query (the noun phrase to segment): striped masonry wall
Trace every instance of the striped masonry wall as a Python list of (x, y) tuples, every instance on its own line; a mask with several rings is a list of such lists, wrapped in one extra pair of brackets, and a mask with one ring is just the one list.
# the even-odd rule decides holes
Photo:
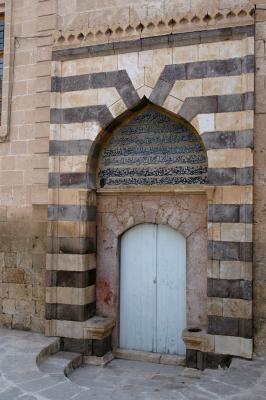
[(252, 356), (252, 295), (253, 153), (254, 75), (254, 25), (234, 28), (197, 32), (197, 36), (183, 33), (179, 40), (168, 39), (167, 43), (154, 36), (152, 43), (147, 40), (140, 50), (137, 42), (123, 50), (123, 41), (120, 49), (111, 51), (100, 45), (83, 48), (57, 50), (53, 52), (52, 75), (52, 95), (49, 156), (49, 205), (48, 209), (49, 227), (48, 234), (46, 315), (48, 331), (58, 335), (74, 338), (82, 338), (82, 323), (95, 314), (96, 232), (96, 209), (95, 180), (96, 164), (101, 141), (137, 104), (141, 107), (143, 95), (153, 103), (186, 119), (196, 128), (204, 142), (208, 157), (208, 184), (215, 186), (213, 198), (209, 200), (208, 219), (208, 333), (216, 337), (214, 353)]

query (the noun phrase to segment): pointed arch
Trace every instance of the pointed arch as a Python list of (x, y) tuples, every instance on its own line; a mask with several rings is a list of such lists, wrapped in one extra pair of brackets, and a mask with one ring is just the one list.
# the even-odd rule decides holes
[(90, 151), (88, 162), (88, 171), (97, 187), (137, 186), (143, 185), (202, 184), (207, 182), (207, 154), (202, 139), (194, 127), (183, 118), (153, 103), (145, 97), (135, 107), (124, 112), (99, 133)]

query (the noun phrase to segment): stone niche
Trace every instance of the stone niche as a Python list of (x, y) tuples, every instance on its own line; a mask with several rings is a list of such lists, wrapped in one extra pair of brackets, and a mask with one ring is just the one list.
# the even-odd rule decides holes
[(97, 200), (97, 273), (96, 292), (97, 314), (113, 318), (116, 323), (113, 333), (113, 348), (119, 347), (119, 302), (120, 280), (119, 264), (120, 248), (120, 237), (125, 231), (138, 224), (145, 223), (163, 224), (172, 227), (185, 237), (187, 242), (187, 321), (188, 327), (199, 327), (203, 329), (207, 326), (206, 294), (207, 290), (207, 198), (206, 194), (158, 193), (108, 193), (98, 193)]

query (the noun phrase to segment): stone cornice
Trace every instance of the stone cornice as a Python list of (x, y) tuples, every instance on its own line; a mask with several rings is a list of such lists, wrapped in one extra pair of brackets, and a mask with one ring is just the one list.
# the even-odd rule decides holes
[(60, 48), (79, 47), (97, 44), (133, 40), (141, 38), (164, 35), (181, 32), (189, 32), (219, 28), (246, 25), (254, 23), (254, 6), (247, 6), (240, 8), (240, 7), (229, 10), (204, 11), (194, 14), (192, 12), (182, 15), (176, 15), (169, 18), (162, 18), (148, 19), (124, 25), (120, 24), (109, 26), (103, 26), (96, 28), (89, 28), (81, 30), (59, 31), (54, 31), (54, 49)]

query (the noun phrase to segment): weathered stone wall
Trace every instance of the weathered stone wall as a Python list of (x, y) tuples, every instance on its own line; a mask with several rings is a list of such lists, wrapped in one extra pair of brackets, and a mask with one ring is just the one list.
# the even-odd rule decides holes
[[(7, 141), (0, 143), (0, 307), (0, 322), (1, 326), (42, 331), (44, 315), (44, 300), (46, 224), (47, 214), (46, 208), (41, 206), (33, 207), (33, 186), (34, 182), (47, 183), (47, 176), (42, 175), (42, 168), (48, 166), (48, 160), (46, 155), (39, 155), (35, 153), (47, 153), (47, 143), (39, 139), (42, 143), (38, 151), (36, 145), (38, 146), (38, 130), (35, 125), (36, 117), (37, 69), (38, 52), (36, 48), (38, 40), (32, 36), (37, 35), (38, 11), (38, 2), (30, 0), (13, 0), (12, 5), (12, 34), (17, 37), (15, 45), (14, 68), (12, 73), (14, 81), (9, 85), (12, 92), (11, 118)], [(28, 38), (20, 38), (24, 35)], [(10, 51), (9, 47), (4, 51)], [(4, 82), (5, 86), (9, 82)]]

